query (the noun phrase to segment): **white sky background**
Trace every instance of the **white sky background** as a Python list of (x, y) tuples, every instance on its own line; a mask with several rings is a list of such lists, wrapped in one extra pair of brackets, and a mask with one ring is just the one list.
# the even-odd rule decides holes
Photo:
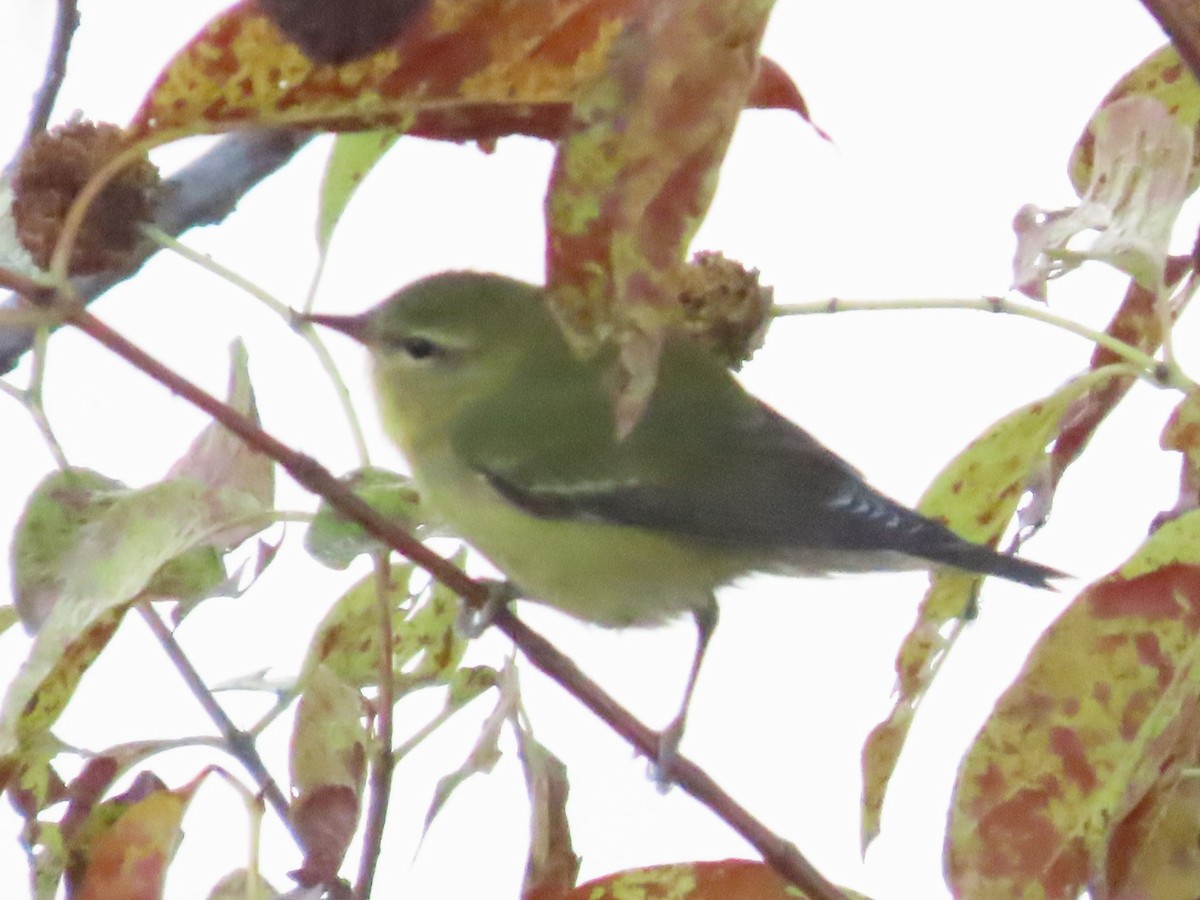
[[(781, 303), (840, 298), (961, 297), (1003, 292), (1010, 279), (1012, 213), (1025, 201), (1052, 208), (1073, 202), (1065, 160), (1094, 106), (1122, 73), (1165, 40), (1136, 0), (1023, 0), (991, 5), (935, 0), (855, 3), (779, 1), (763, 49), (791, 73), (833, 146), (788, 112), (747, 112), (741, 122), (710, 214), (695, 243), (758, 267)], [(752, 812), (795, 843), (829, 878), (878, 898), (944, 897), (940, 858), (944, 817), (958, 760), (1037, 635), (1085, 581), (1071, 582), (1060, 596), (995, 582), (920, 713), (886, 808), (882, 834), (863, 863), (858, 856), (859, 755), (864, 736), (889, 709), (895, 651), (913, 619), (926, 579), (910, 574), (758, 582), (728, 592), (682, 748)], [(994, 419), (1054, 388), (1087, 362), (1089, 345), (1036, 323), (971, 312), (818, 316), (778, 323), (744, 376), (749, 387), (859, 466), (878, 487), (911, 504), (947, 460)], [(406, 138), (372, 175), (339, 227), (317, 308), (356, 312), (415, 277), (449, 268), (475, 268), (540, 280), (543, 245), (541, 206), (551, 147), (526, 139), (505, 139), (494, 154)], [(225, 388), (228, 341), (245, 336), (265, 427), (338, 472), (357, 464), (330, 391), (305, 347), (254, 300), (187, 262), (163, 255), (92, 307), (101, 318), (215, 393)], [(434, 781), (462, 761), (490, 701), (482, 699), (398, 768), (377, 896), (515, 897), (526, 853), (525, 789), (514, 754), (460, 789), (411, 861)], [(629, 866), (754, 854), (723, 825), (679, 790), (660, 797), (626, 747), (562, 691), (522, 665), (524, 696), (537, 736), (567, 763), (572, 781), (570, 816), (585, 879)], [(1108, 571), (1137, 546), (1153, 514), (1173, 504), (1179, 457), (1157, 450), (1159, 430), (1175, 398), (1139, 387), (1062, 485), (1053, 522), (1025, 553), (1088, 580)], [(159, 477), (205, 423), (202, 416), (79, 334), (53, 337), (46, 386), (47, 409), (70, 460), (138, 486)], [(290, 527), (283, 554), (246, 597), (211, 601), (186, 621), (178, 636), (211, 683), (267, 666), (294, 673), (315, 623), (353, 576), (324, 571), (300, 550), (302, 528)], [(55, 121), (78, 109), (93, 119), (125, 122), (165, 60), (225, 3), (82, 2), (83, 18)], [(301, 303), (315, 260), (313, 237), (318, 180), (330, 142), (322, 138), (248, 197), (226, 225), (192, 231), (185, 240), (291, 303)], [(59, 728), (62, 738), (97, 748), (120, 741), (212, 731), (139, 621), (131, 619), (89, 675)], [(693, 643), (690, 622), (657, 631), (605, 632), (525, 604), (522, 614), (646, 722), (658, 727), (673, 715)], [(195, 800), (167, 895), (195, 899), (244, 858), (245, 817), (233, 792), (213, 780)], [(51, 29), (50, 0), (2, 0), (0, 39), (0, 159), (7, 159), (19, 139)], [(0, 398), (5, 473), (0, 482), (0, 534), (5, 544), (26, 495), (53, 464), (27, 414)], [(1121, 298), (1123, 279), (1093, 264), (1050, 289), (1054, 309), (1102, 327)], [(399, 467), (363, 391), (361, 353), (335, 337), (334, 351), (356, 385), (377, 464)], [(0, 808), (0, 889), (7, 893), (25, 882), (17, 817)], [(265, 871), (279, 887), (298, 859), (280, 827), (268, 826)], [(184, 783), (203, 763), (197, 754), (175, 752), (150, 763), (172, 786)], [(19, 629), (0, 636), (0, 678), (6, 683), (29, 643)], [(469, 659), (499, 664), (505, 643), (493, 633), (481, 640)], [(279, 506), (312, 510), (314, 500), (282, 478)], [(264, 750), (279, 768), (289, 721), (269, 731)], [(1181, 361), (1191, 368), (1197, 336), (1186, 318), (1177, 338)], [(398, 734), (430, 710), (424, 701), (399, 707)], [(167, 171), (195, 152), (195, 143), (158, 156)], [(263, 701), (229, 699), (248, 724)]]

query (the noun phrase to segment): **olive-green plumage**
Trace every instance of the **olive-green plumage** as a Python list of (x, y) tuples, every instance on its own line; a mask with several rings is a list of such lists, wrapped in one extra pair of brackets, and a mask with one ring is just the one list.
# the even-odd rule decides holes
[(653, 394), (643, 415), (627, 436), (617, 437), (611, 398), (612, 355), (583, 360), (572, 353), (534, 286), (493, 275), (460, 272), (435, 276), (410, 285), (372, 310), (355, 317), (313, 316), (313, 320), (354, 336), (370, 349), (382, 421), (407, 459), (428, 508), (491, 560), (527, 596), (589, 621), (615, 626), (655, 623), (689, 611), (701, 625), (701, 649), (715, 620), (715, 589), (756, 571), (792, 574), (903, 569), (946, 565), (1044, 587), (1053, 570), (976, 545), (872, 489), (849, 464), (744, 390), (729, 371), (704, 349), (683, 339), (666, 341)]

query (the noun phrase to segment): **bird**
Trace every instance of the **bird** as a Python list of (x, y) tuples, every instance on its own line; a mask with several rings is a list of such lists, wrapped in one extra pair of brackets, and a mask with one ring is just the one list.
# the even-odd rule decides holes
[(696, 624), (697, 643), (679, 712), (660, 736), (659, 772), (674, 760), (706, 649), (718, 621), (717, 589), (756, 572), (800, 576), (947, 567), (1048, 589), (1061, 572), (963, 539), (946, 526), (874, 490), (852, 465), (748, 391), (712, 352), (684, 334), (665, 337), (652, 393), (633, 429), (620, 434), (615, 424), (613, 382), (616, 348), (584, 357), (571, 346), (546, 304), (546, 288), (495, 274), (453, 270), (423, 278), (358, 315), (309, 314), (306, 319), (354, 338), (369, 351), (374, 389), (383, 427), (405, 458), (427, 511), (493, 563), (512, 587), (506, 595), (541, 602), (584, 621), (610, 627), (656, 625), (689, 613)]

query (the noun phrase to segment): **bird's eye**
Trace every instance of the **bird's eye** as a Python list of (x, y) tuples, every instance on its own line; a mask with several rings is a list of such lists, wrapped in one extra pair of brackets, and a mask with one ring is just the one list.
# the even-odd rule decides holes
[(399, 342), (399, 348), (414, 360), (423, 360), (443, 356), (443, 349), (436, 343), (426, 338), (418, 337), (407, 337)]

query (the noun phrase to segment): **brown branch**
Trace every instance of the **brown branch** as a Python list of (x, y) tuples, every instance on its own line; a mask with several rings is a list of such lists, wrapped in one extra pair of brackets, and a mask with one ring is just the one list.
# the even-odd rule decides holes
[[(224, 138), (213, 148), (163, 182), (162, 200), (155, 214), (154, 224), (170, 235), (177, 236), (197, 225), (219, 223), (230, 214), (247, 191), (286, 163), (312, 136), (308, 132), (289, 130), (264, 130), (240, 133)], [(72, 279), (73, 293), (86, 303), (133, 275), (159, 248), (147, 241), (140, 249), (131, 266), (122, 271)], [(28, 327), (0, 327), (0, 374), (11, 371), (33, 344), (33, 330)], [(19, 299), (15, 293), (0, 300), (0, 310), (19, 308)]]
[(1197, 80), (1200, 81), (1200, 7), (1192, 0), (1142, 0), (1143, 4), (1164, 30)]
[(76, 0), (58, 0), (56, 20), (43, 82), (36, 93), (25, 134), (20, 145), (23, 149), (38, 134), (46, 130), (62, 84), (66, 74), (67, 60), (73, 35), (79, 25), (79, 15)]
[[(169, 369), (80, 307), (67, 312), (64, 319), (172, 391), (205, 412), (252, 447), (275, 460), (304, 488), (324, 498), (332, 507), (417, 564), (476, 608), (482, 607), (489, 593), (486, 586), (477, 582), (360, 499), (315, 460), (288, 447), (258, 427), (254, 422)], [(765, 861), (814, 900), (840, 900), (842, 893), (822, 876), (794, 846), (768, 829), (728, 795), (709, 775), (681, 755), (672, 764), (671, 774), (675, 783), (705, 805), (762, 854)], [(659, 735), (631, 715), (551, 644), (519, 621), (508, 609), (499, 608), (493, 620), (535, 666), (552, 678), (643, 754), (653, 759), (659, 747)]]

